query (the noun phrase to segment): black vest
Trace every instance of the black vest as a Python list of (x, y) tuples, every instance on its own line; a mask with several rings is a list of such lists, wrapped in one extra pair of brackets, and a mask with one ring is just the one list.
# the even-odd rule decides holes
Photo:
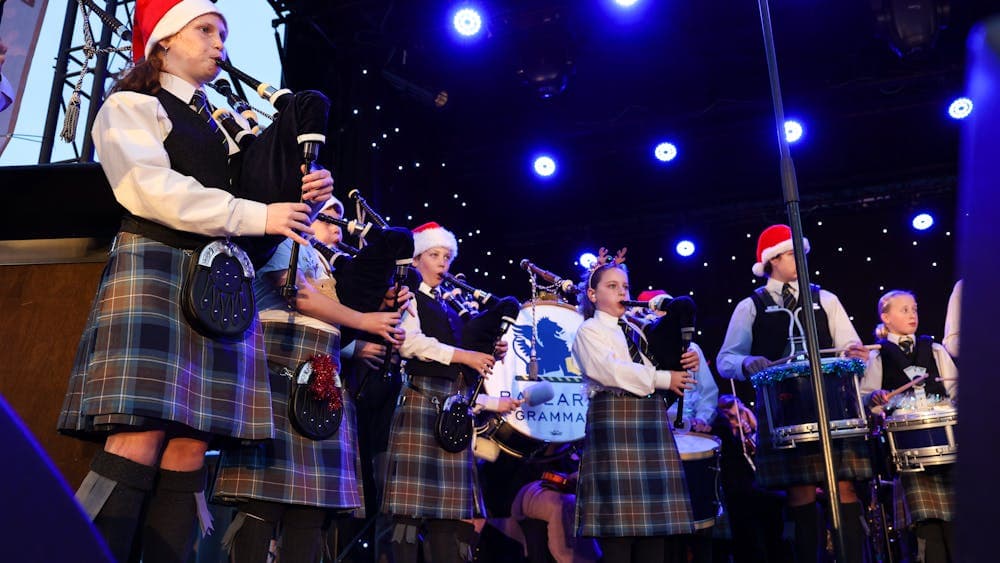
[[(164, 109), (173, 126), (163, 143), (170, 161), (170, 168), (182, 174), (192, 177), (205, 186), (222, 189), (233, 193), (227, 145), (221, 143), (206, 121), (191, 109), (189, 105), (164, 89), (160, 89), (155, 95)], [(176, 230), (150, 220), (127, 213), (122, 226), (123, 231), (136, 233), (178, 248), (194, 249), (213, 239), (203, 235)]]
[[(420, 321), (421, 330), (425, 335), (436, 338), (441, 343), (457, 347), (461, 341), (461, 330), (462, 320), (450, 309), (445, 309), (436, 299), (416, 290), (415, 295)], [(432, 361), (428, 362), (413, 358), (407, 360), (406, 371), (408, 375), (443, 378), (452, 381), (457, 381), (462, 367), (455, 363), (447, 365)]]
[(882, 362), (882, 388), (891, 391), (909, 382), (910, 378), (905, 374), (904, 369), (911, 366), (923, 367), (927, 370), (928, 377), (923, 384), (927, 394), (938, 394), (945, 398), (948, 394), (943, 383), (936, 380), (939, 376), (939, 371), (933, 355), (933, 340), (928, 336), (916, 336), (914, 351), (912, 360), (905, 355), (899, 346), (885, 339), (877, 341), (881, 346), (880, 355)]
[[(764, 286), (755, 290), (751, 297), (756, 308), (756, 316), (754, 321), (751, 351), (751, 355), (762, 356), (772, 360), (776, 360), (785, 356), (790, 349), (788, 334), (788, 326), (791, 321), (790, 316), (783, 311), (766, 312), (767, 307), (778, 306)], [(810, 285), (813, 301), (820, 308), (814, 308), (818, 332), (819, 345), (821, 349), (833, 347), (833, 341), (829, 326), (828, 318), (821, 305), (820, 298), (820, 289), (818, 285)], [(798, 314), (799, 321), (805, 326), (801, 314)], [(798, 326), (793, 331), (798, 336)]]

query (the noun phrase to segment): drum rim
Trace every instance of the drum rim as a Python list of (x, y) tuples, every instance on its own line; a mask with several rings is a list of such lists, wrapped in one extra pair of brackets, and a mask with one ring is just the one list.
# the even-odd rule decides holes
[(582, 315), (576, 307), (567, 303), (555, 300), (538, 300), (533, 302), (530, 300), (521, 303), (521, 309), (529, 309), (534, 305), (535, 307), (546, 306), (553, 306), (566, 309), (578, 314), (582, 320)]
[[(721, 452), (721, 440), (716, 436), (710, 434), (698, 432), (674, 432), (674, 441), (677, 446), (679, 456), (682, 461), (695, 461), (717, 457)], [(678, 436), (689, 436), (710, 441), (715, 444), (712, 449), (693, 452), (681, 452), (679, 444), (677, 440)], [(686, 454), (690, 457), (685, 457)]]
[[(885, 422), (887, 428), (893, 423), (897, 424), (920, 423), (936, 421), (937, 422), (953, 422), (957, 424), (958, 413), (954, 406), (942, 409), (905, 412), (897, 415), (895, 414), (886, 417)], [(947, 426), (951, 424), (941, 424), (941, 426)]]

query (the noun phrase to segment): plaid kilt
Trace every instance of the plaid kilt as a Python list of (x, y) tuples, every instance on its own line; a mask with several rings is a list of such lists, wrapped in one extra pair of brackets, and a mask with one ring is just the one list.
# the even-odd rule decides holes
[[(354, 402), (345, 390), (343, 397), (344, 409), (342, 421), (337, 434), (327, 440), (319, 441), (301, 436), (290, 423), (288, 416), (288, 397), (291, 380), (272, 369), (270, 379), (275, 431), (274, 439), (260, 444), (251, 444), (222, 450), (212, 500), (226, 503), (252, 500), (339, 509), (359, 509), (357, 516), (363, 517), (363, 496)], [(327, 332), (316, 328), (280, 322), (263, 322), (269, 364), (295, 369), (316, 354), (331, 354), (335, 361), (339, 354), (339, 333)]]
[(693, 533), (692, 512), (684, 471), (668, 420), (666, 405), (662, 397), (641, 398), (636, 396), (599, 392), (591, 398), (588, 410), (585, 441), (579, 474), (576, 517), (577, 535), (588, 537), (656, 536)]
[[(754, 461), (757, 468), (756, 481), (759, 486), (770, 489), (784, 489), (791, 486), (812, 484), (821, 485), (825, 482), (825, 472), (820, 441), (799, 443), (792, 449), (776, 449), (772, 446), (770, 422), (763, 406), (762, 392), (759, 388), (757, 392), (758, 446)], [(831, 445), (833, 466), (837, 469), (837, 481), (857, 481), (871, 478), (873, 474), (870, 457), (870, 449), (866, 437), (835, 438)]]
[(943, 466), (931, 467), (922, 472), (904, 473), (894, 480), (893, 489), (895, 524), (898, 529), (905, 529), (925, 520), (937, 519), (949, 522), (954, 521), (954, 505), (955, 490), (953, 478), (955, 465), (945, 465)]
[[(485, 517), (486, 513), (471, 444), (465, 451), (450, 453), (441, 448), (433, 434), (438, 411), (428, 398), (405, 385), (400, 392), (400, 404), (394, 415), (387, 454), (388, 466), (381, 511), (393, 515), (433, 519), (468, 519), (476, 517)], [(408, 375), (408, 379), (426, 393), (436, 395), (441, 399), (456, 392), (456, 384), (446, 379)]]
[(270, 439), (273, 429), (260, 323), (256, 321), (242, 341), (215, 340), (201, 335), (189, 325), (180, 308), (181, 284), (190, 270), (190, 253), (132, 233), (120, 232), (114, 244), (77, 351), (58, 425), (60, 432), (99, 439), (117, 425), (162, 427), (162, 421), (173, 421), (205, 433), (248, 440)]

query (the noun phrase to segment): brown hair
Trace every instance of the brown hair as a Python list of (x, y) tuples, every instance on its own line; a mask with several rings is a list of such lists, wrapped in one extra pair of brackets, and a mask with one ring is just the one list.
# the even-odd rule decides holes
[(159, 74), (163, 71), (165, 50), (158, 44), (154, 48), (150, 56), (137, 63), (125, 72), (111, 90), (111, 93), (122, 91), (131, 91), (154, 96), (160, 89)]
[[(916, 300), (915, 296), (912, 292), (904, 290), (891, 290), (882, 296), (878, 302), (878, 314), (880, 318), (882, 314), (887, 312), (891, 306), (891, 302), (894, 298), (907, 295)], [(889, 333), (888, 329), (884, 323), (879, 323), (875, 329), (874, 334), (877, 339), (883, 340), (887, 338)]]
[(587, 319), (591, 318), (595, 315), (596, 308), (595, 304), (591, 302), (589, 298), (586, 294), (586, 289), (596, 289), (604, 275), (608, 271), (615, 268), (619, 269), (627, 274), (627, 269), (618, 263), (612, 261), (604, 265), (597, 267), (590, 276), (585, 288), (584, 294), (580, 299), (579, 309), (581, 314)]

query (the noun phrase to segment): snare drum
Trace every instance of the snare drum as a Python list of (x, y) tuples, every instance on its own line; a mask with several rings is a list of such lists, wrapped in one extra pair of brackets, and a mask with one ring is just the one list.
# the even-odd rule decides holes
[(693, 521), (696, 530), (704, 529), (715, 525), (717, 519), (722, 513), (722, 504), (720, 500), (719, 464), (721, 445), (720, 438), (707, 434), (686, 432), (674, 434), (684, 471), (692, 508)]
[[(588, 402), (581, 373), (571, 356), (571, 345), (576, 332), (583, 321), (582, 316), (570, 305), (551, 301), (539, 301), (534, 306), (535, 318), (533, 323), (531, 302), (523, 305), (516, 322), (502, 338), (510, 345), (505, 359), (495, 364), (491, 376), (483, 382), (486, 394), (493, 396), (522, 398), (524, 389), (541, 381), (549, 382), (555, 391), (551, 401), (531, 407), (526, 404), (503, 416), (492, 415), (476, 430), (481, 437), (492, 439), (502, 451), (519, 458), (535, 458), (556, 457), (567, 451), (584, 437)], [(528, 380), (532, 333), (537, 330), (536, 351), (539, 381)]]
[(898, 410), (885, 419), (885, 428), (888, 438), (892, 462), (900, 472), (917, 472), (924, 471), (925, 467), (943, 465), (955, 463), (957, 458), (957, 411), (953, 405), (940, 404), (923, 409)]
[[(795, 448), (797, 443), (813, 442), (819, 440), (818, 416), (810, 369), (808, 361), (798, 361), (766, 368), (751, 377), (757, 392), (757, 409), (764, 409), (773, 446), (778, 449)], [(822, 372), (831, 434), (834, 439), (866, 436), (868, 432), (867, 420), (858, 388), (858, 379), (865, 369), (864, 363), (855, 359), (827, 358), (822, 360)]]

